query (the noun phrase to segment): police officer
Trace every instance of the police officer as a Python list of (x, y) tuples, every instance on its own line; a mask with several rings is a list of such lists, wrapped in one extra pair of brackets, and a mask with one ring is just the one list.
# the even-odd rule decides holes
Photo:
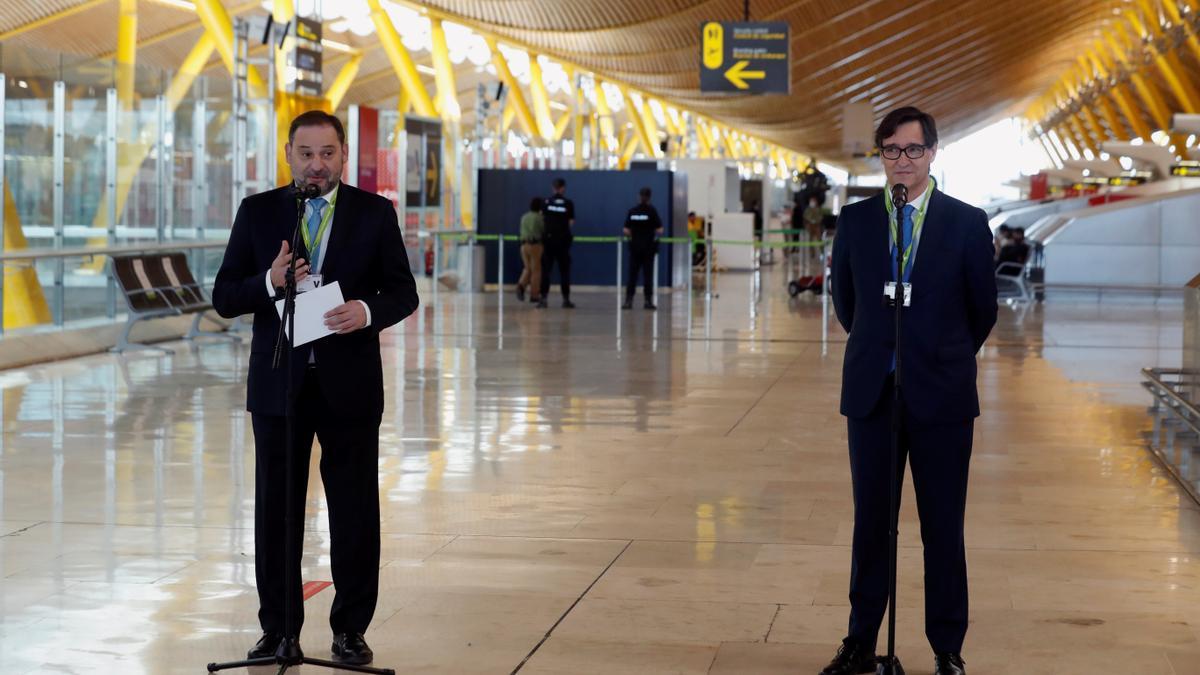
[(657, 309), (653, 303), (653, 269), (658, 243), (656, 238), (663, 233), (663, 225), (655, 208), (650, 204), (651, 190), (644, 186), (639, 192), (639, 204), (629, 210), (624, 226), (624, 235), (630, 238), (630, 269), (623, 309), (631, 309), (636, 287), (639, 270), (641, 270), (644, 278), (644, 308), (651, 310)]
[(561, 305), (567, 309), (576, 307), (570, 300), (570, 271), (571, 267), (570, 248), (573, 237), (571, 230), (575, 217), (574, 203), (564, 196), (566, 185), (564, 178), (555, 178), (552, 183), (554, 194), (546, 200), (543, 215), (545, 228), (541, 288), (541, 301), (537, 307), (546, 307), (551, 272), (556, 262), (559, 267), (563, 300)]

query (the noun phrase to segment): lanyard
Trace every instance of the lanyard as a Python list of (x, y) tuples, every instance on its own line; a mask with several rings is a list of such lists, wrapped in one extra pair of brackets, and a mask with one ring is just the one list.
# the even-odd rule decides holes
[[(336, 204), (337, 196), (336, 192), (331, 197), (328, 207), (321, 220), (315, 240), (315, 244), (319, 247), (320, 243), (323, 239), (331, 219)], [(312, 257), (316, 257), (313, 248), (314, 244), (307, 225), (301, 228), (302, 237), (306, 248)], [(315, 267), (317, 261), (313, 260), (309, 263)]]
[[(937, 189), (937, 183), (935, 177), (929, 176), (930, 185), (922, 196), (923, 200), (922, 207), (913, 214), (913, 227), (912, 236), (902, 255), (901, 268), (896, 276), (902, 281), (905, 272), (909, 271), (908, 263), (924, 222), (928, 206), (932, 198), (932, 191)], [(888, 216), (889, 228), (891, 237), (892, 247), (898, 246), (900, 239), (896, 221), (893, 215), (895, 208), (891, 198), (890, 190), (885, 190), (885, 205)]]

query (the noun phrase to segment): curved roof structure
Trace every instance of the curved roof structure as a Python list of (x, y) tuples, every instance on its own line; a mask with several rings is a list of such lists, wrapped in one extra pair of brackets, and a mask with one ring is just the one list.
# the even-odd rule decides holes
[[(787, 148), (831, 159), (841, 156), (841, 117), (844, 103), (868, 102), (879, 119), (889, 108), (913, 103), (937, 117), (944, 138), (951, 139), (1000, 116), (1020, 113), (1056, 84), (1117, 13), (1132, 6), (1120, 0), (919, 0), (904, 2), (876, 0), (752, 0), (750, 19), (790, 23), (792, 91), (787, 96), (702, 95), (699, 90), (699, 34), (702, 21), (741, 21), (745, 7), (743, 0), (555, 0), (430, 0), (405, 4), (485, 32), (505, 41), (589, 70)], [(17, 0), (0, 8), (0, 37), (15, 43), (70, 52), (86, 57), (111, 57), (116, 45), (117, 0)], [(138, 12), (138, 66), (177, 68), (202, 32), (202, 25), (183, 0), (143, 0)], [(328, 35), (366, 54), (346, 101), (381, 104), (397, 95), (397, 82), (376, 37), (348, 32)], [(461, 95), (470, 97), (478, 81), (495, 79), (468, 62), (456, 82)], [(262, 12), (263, 2), (221, 1), (232, 15)], [(327, 51), (326, 80), (331, 80), (347, 56)], [(433, 87), (432, 69), (424, 69), (429, 86)], [(221, 67), (215, 56), (209, 68)]]

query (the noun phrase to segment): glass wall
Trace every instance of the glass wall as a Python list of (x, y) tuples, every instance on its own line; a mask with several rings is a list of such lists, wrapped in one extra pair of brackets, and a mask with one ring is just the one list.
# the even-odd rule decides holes
[[(177, 73), (145, 67), (134, 68), (132, 100), (120, 101), (116, 65), (113, 61), (84, 58), (9, 44), (0, 46), (0, 73), (4, 73), (3, 152), (6, 193), (18, 221), (4, 223), (8, 233), (7, 250), (207, 241), (221, 243), (228, 237), (234, 210), (233, 165), (235, 126), (231, 78), (224, 72), (197, 79), (173, 109), (164, 96)], [(41, 260), (33, 265), (54, 324), (84, 318), (111, 318), (125, 311), (111, 284), (103, 256)], [(255, 178), (270, 159), (260, 148), (269, 147), (265, 134), (273, 132), (273, 116), (252, 109), (247, 117), (248, 175)], [(210, 285), (223, 252), (220, 247), (192, 254), (193, 273)], [(12, 284), (23, 265), (11, 262), (5, 269), (4, 282)], [(15, 302), (11, 286), (5, 295), (6, 302)]]

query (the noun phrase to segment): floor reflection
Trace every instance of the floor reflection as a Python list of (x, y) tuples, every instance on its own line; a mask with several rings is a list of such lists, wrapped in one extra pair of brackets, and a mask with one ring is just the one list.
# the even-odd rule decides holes
[[(823, 666), (844, 627), (852, 514), (844, 428), (837, 404), (844, 335), (832, 320), (825, 335), (821, 296), (787, 297), (782, 267), (760, 276), (720, 274), (708, 316), (703, 295), (659, 294), (659, 311), (617, 311), (614, 292), (579, 290), (576, 311), (506, 301), (501, 313), (494, 293), (471, 298), (444, 292), (383, 339), (388, 406), (380, 432), (385, 586), (370, 637), (379, 663), (408, 672), (507, 673), (528, 657), (522, 672), (796, 672)], [(210, 341), (194, 348), (173, 342), (171, 355), (96, 356), (0, 373), (0, 621), (4, 672), (180, 673), (241, 654), (257, 636), (253, 576), (253, 441), (243, 408), (246, 347)], [(1076, 298), (1005, 308), (979, 363), (982, 402), (968, 516), (974, 619), (967, 656), (980, 672), (1178, 672), (1200, 654), (1200, 509), (1181, 494), (1140, 445), (1148, 399), (1137, 384), (1141, 367), (1179, 365), (1182, 306), (1168, 302), (1103, 302)], [(922, 664), (919, 536), (911, 492), (902, 513), (900, 640), (905, 652)], [(329, 580), (327, 517), (320, 485), (314, 482), (307, 495), (305, 580)], [(312, 597), (303, 646), (314, 657), (327, 654), (326, 614), (332, 591)]]

